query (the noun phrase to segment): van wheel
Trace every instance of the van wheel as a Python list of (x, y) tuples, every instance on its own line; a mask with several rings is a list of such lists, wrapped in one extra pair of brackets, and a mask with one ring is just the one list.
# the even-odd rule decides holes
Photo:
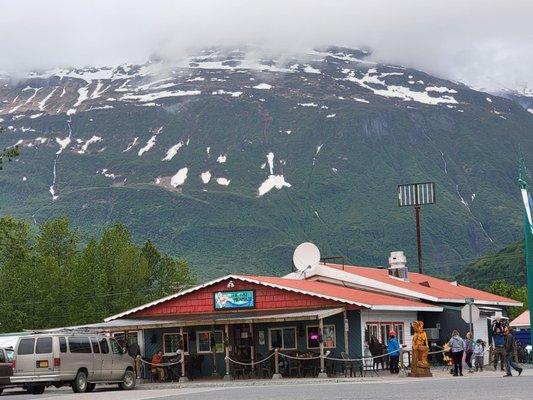
[(39, 395), (45, 392), (45, 385), (33, 385), (29, 387), (28, 391), (30, 394)]
[(74, 381), (72, 383), (72, 388), (75, 393), (82, 393), (86, 391), (88, 386), (87, 377), (84, 371), (79, 371), (76, 376)]
[(120, 389), (125, 390), (130, 390), (134, 388), (136, 384), (136, 376), (134, 372), (130, 370), (127, 370), (124, 375), (123, 382), (119, 383), (118, 385)]
[(94, 391), (96, 384), (94, 383), (88, 383), (87, 386), (86, 392), (90, 392)]

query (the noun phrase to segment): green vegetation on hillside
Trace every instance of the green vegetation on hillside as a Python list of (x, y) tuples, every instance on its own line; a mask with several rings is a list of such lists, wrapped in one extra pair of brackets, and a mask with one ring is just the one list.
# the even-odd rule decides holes
[(516, 286), (522, 286), (526, 284), (526, 273), (524, 247), (524, 242), (517, 242), (505, 247), (499, 251), (486, 254), (477, 260), (467, 265), (457, 276), (457, 280), (462, 284), (482, 289), (488, 289), (493, 282), (497, 280), (502, 280), (509, 284)]
[(11, 217), (2, 217), (0, 221), (0, 331), (5, 332), (75, 325), (100, 321), (105, 317), (169, 294), (193, 283), (187, 262), (177, 260), (161, 252), (148, 240), (141, 247), (133, 242), (129, 231), (121, 223), (106, 227), (99, 238), (91, 239), (83, 246), (77, 232), (71, 228), (67, 218), (51, 219), (42, 224), (36, 233), (27, 222)]

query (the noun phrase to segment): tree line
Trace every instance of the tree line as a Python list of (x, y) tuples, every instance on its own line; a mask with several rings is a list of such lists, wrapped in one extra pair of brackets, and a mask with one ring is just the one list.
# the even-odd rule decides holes
[(99, 322), (106, 317), (175, 292), (195, 282), (186, 262), (162, 253), (152, 242), (147, 241), (142, 245), (135, 244), (127, 228), (119, 223), (106, 227), (100, 237), (82, 241), (77, 231), (70, 226), (68, 218), (57, 218), (46, 221), (35, 230), (27, 221), (8, 216), (0, 218), (0, 332), (14, 332), (26, 329), (41, 329)]

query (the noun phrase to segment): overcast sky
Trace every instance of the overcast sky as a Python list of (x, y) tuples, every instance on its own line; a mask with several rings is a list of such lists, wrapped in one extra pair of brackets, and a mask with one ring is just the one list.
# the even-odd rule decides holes
[(287, 53), (301, 51), (311, 47), (324, 45), (367, 46), (373, 49), (374, 57), (379, 60), (418, 68), (443, 77), (458, 80), (479, 87), (500, 87), (519, 88), (526, 85), (533, 88), (533, 0), (480, 1), (474, 0), (364, 0), (144, 0), (0, 0), (0, 69), (15, 72), (63, 66), (103, 65), (144, 62), (154, 53), (166, 58), (180, 57), (193, 47), (253, 44)]

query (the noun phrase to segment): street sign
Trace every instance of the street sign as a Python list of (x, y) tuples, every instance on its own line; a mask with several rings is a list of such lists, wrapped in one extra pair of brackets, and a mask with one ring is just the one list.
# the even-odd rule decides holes
[[(472, 323), (476, 321), (480, 318), (480, 311), (478, 307), (473, 304), (466, 304), (461, 310), (461, 316), (463, 320), (467, 323)], [(470, 321), (470, 308), (472, 313), (471, 316), (472, 319)]]

